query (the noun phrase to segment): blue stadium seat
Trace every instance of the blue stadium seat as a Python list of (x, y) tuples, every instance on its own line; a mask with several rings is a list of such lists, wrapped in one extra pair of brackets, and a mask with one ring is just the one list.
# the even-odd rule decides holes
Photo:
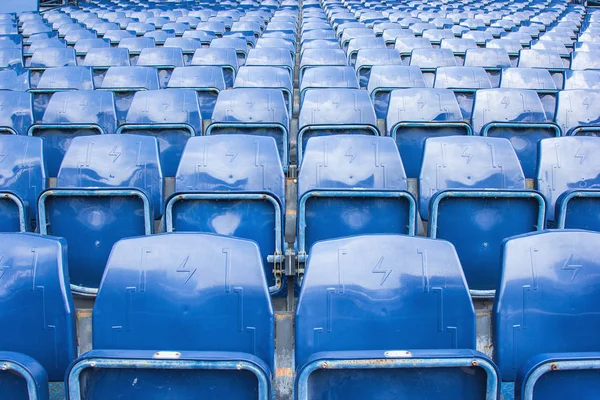
[(283, 221), (285, 210), (285, 187), (283, 170), (274, 138), (248, 135), (218, 135), (190, 139), (183, 153), (175, 182), (175, 194), (167, 203), (165, 215), (167, 232), (191, 231), (221, 234), (254, 240), (259, 246), (268, 284), (272, 292), (278, 292), (283, 286), (281, 266), (284, 252)]
[(513, 235), (544, 229), (545, 201), (539, 193), (526, 189), (524, 176), (516, 154), (508, 140), (501, 138), (489, 138), (473, 136), (452, 136), (454, 137), (431, 138), (426, 141), (419, 181), (420, 214), (423, 219), (428, 221), (428, 233), (430, 237), (448, 240), (456, 247), (469, 287), (474, 296), (489, 297), (498, 286), (500, 274), (500, 248), (502, 240)]
[(171, 233), (119, 241), (115, 246), (108, 261), (106, 271), (93, 311), (93, 350), (81, 356), (68, 372), (67, 388), (72, 398), (111, 398), (118, 396), (152, 399), (170, 397), (179, 398), (208, 398), (221, 397), (229, 399), (272, 399), (271, 379), (274, 375), (274, 317), (257, 244), (248, 240), (197, 233)]
[(321, 67), (317, 67), (309, 68), (305, 70), (300, 81), (300, 107), (302, 107), (307, 90), (331, 88), (359, 89), (358, 81), (354, 69), (348, 66), (323, 66)]
[(410, 63), (410, 59), (412, 51), (418, 49), (429, 49), (433, 48), (431, 41), (425, 38), (419, 37), (397, 37), (394, 46), (395, 50), (396, 49), (400, 52), (403, 62), (408, 65)]
[(78, 40), (74, 47), (76, 54), (78, 57), (78, 62), (80, 62), (90, 49), (97, 48), (109, 48), (111, 43), (106, 40), (99, 38), (90, 38), (88, 39), (82, 39)]
[(520, 89), (485, 89), (476, 92), (472, 117), (472, 126), (475, 134), (485, 136), (506, 138), (510, 140), (519, 158), (525, 177), (534, 179), (536, 166), (538, 141), (550, 137), (560, 136), (560, 129), (556, 124), (549, 122), (545, 114), (543, 106), (536, 92), (532, 90)]
[(382, 37), (388, 48), (394, 48), (395, 44), (397, 38), (414, 38), (415, 36), (413, 31), (409, 29), (395, 28), (385, 29), (382, 34)]
[(540, 68), (545, 69), (551, 72), (557, 88), (562, 88), (564, 85), (564, 73), (566, 68), (560, 55), (557, 51), (553, 50), (525, 49), (520, 52), (518, 66), (520, 68)]
[(336, 135), (334, 136), (312, 138), (308, 141), (298, 176), (298, 225), (297, 246), (299, 261), (304, 262), (314, 242), (353, 235), (382, 233), (406, 234), (415, 235), (416, 201), (407, 190), (407, 181), (401, 159), (394, 141), (390, 138), (361, 135)]
[(299, 79), (302, 81), (304, 75), (307, 70), (314, 67), (337, 66), (345, 66), (347, 65), (345, 53), (341, 49), (305, 49), (302, 53), (300, 61)]
[(44, 154), (48, 175), (52, 177), (57, 176), (64, 155), (74, 137), (83, 136), (115, 133), (117, 124), (113, 94), (109, 92), (80, 90), (82, 91), (69, 91), (55, 93), (51, 98), (41, 121), (31, 126), (28, 130), (28, 135), (40, 137), (44, 140)]
[(142, 36), (146, 33), (149, 32), (156, 30), (156, 28), (153, 24), (141, 22), (135, 22), (128, 24), (127, 29), (125, 30), (133, 32), (136, 36)]
[(377, 118), (385, 118), (388, 109), (390, 94), (395, 89), (422, 87), (426, 86), (422, 71), (417, 67), (390, 65), (385, 66), (373, 66), (371, 69), (367, 91), (369, 92), (375, 111)]
[[(91, 39), (96, 38), (100, 36), (99, 32), (94, 32), (85, 28), (81, 27), (82, 28), (71, 29), (64, 35), (64, 39), (67, 43), (68, 46), (74, 46), (79, 40), (86, 39)], [(98, 26), (102, 24), (96, 24)], [(96, 31), (96, 25), (94, 29)]]
[(32, 56), (28, 67), (32, 70), (44, 70), (48, 68), (67, 66), (73, 66), (77, 65), (76, 60), (75, 50), (72, 48), (47, 47), (35, 50)]
[(579, 51), (574, 51), (571, 55), (571, 70), (586, 70), (590, 69), (595, 70), (600, 70), (600, 59), (595, 52)]
[[(189, 64), (192, 58), (194, 53), (198, 48), (202, 48), (203, 46), (202, 42), (198, 39), (189, 36), (187, 37), (183, 37), (167, 38), (164, 43), (163, 47), (168, 48), (172, 47), (175, 48), (180, 48), (182, 51), (185, 63), (185, 64)], [(209, 41), (207, 44), (211, 42)]]
[(378, 48), (373, 49), (371, 48), (359, 50), (356, 57), (356, 61), (354, 66), (359, 82), (361, 88), (367, 88), (372, 67), (376, 65), (402, 65), (402, 61), (399, 53), (396, 49)]
[(0, 72), (0, 90), (20, 91), (23, 92), (27, 91), (31, 88), (30, 81), (30, 74), (28, 69), (14, 70), (10, 69), (1, 71)]
[(139, 55), (143, 49), (148, 48), (154, 48), (156, 44), (154, 38), (148, 37), (131, 37), (122, 39), (118, 45), (118, 48), (124, 48), (128, 49), (130, 57), (131, 63), (135, 64)]
[(77, 354), (77, 341), (75, 317), (75, 309), (69, 288), (68, 266), (66, 254), (67, 248), (64, 239), (47, 237), (29, 233), (2, 233), (0, 237), (0, 252), (2, 259), (0, 290), (0, 302), (4, 305), (0, 310), (0, 324), (11, 329), (6, 329), (0, 337), (0, 363), (4, 366), (0, 372), (0, 389), (5, 399), (49, 399), (48, 381), (53, 382), (63, 381), (66, 370)]
[(36, 216), (36, 204), (39, 193), (46, 189), (46, 177), (41, 139), (15, 135), (0, 135), (0, 231), (5, 232), (34, 231)]
[[(517, 68), (507, 68), (502, 71), (500, 85), (501, 88), (523, 89), (529, 89), (533, 90), (537, 93), (544, 108), (547, 120), (553, 121), (556, 108), (557, 95), (558, 91), (557, 86), (549, 71), (545, 69), (519, 67)], [(562, 78), (558, 87), (562, 87)]]
[(435, 72), (438, 67), (456, 66), (457, 64), (453, 52), (449, 49), (440, 49), (442, 48), (430, 49), (425, 48), (423, 49), (416, 49), (411, 52), (410, 66), (416, 66), (420, 68), (423, 73), (427, 87), (433, 87), (435, 76)]
[(563, 43), (545, 40), (531, 41), (531, 49), (550, 50), (558, 52), (561, 57), (563, 61), (563, 66), (567, 69), (570, 65), (570, 52)]
[(298, 166), (301, 163), (304, 149), (309, 138), (320, 136), (329, 136), (335, 134), (369, 135), (379, 136), (374, 109), (367, 92), (359, 89), (313, 89), (307, 90), (300, 109), (298, 121), (297, 154)]
[(31, 94), (26, 92), (0, 91), (0, 134), (5, 133), (17, 135), (26, 135), (29, 128), (33, 122), (33, 98)]
[(488, 73), (493, 87), (499, 87), (500, 77), (500, 71), (504, 68), (511, 67), (511, 62), (508, 53), (505, 49), (481, 48), (475, 49), (468, 49), (465, 55), (465, 59), (464, 66), (475, 67), (483, 67)]
[(426, 39), (430, 40), (433, 46), (439, 47), (441, 46), (441, 42), (446, 39), (454, 39), (455, 37), (454, 33), (449, 29), (427, 29), (423, 31), (421, 36)]
[(124, 133), (153, 136), (157, 138), (159, 147), (162, 171), (165, 177), (174, 177), (186, 142), (191, 137), (202, 134), (202, 122), (197, 93), (190, 89), (171, 89), (167, 90), (160, 90), (140, 91), (135, 94), (123, 124), (119, 126), (117, 133)]
[(210, 120), (214, 109), (219, 92), (226, 89), (223, 70), (220, 66), (191, 66), (175, 68), (167, 85), (167, 89), (191, 89), (197, 92), (201, 115), (203, 120)]
[(290, 119), (282, 92), (276, 89), (242, 88), (237, 88), (220, 92), (213, 112), (212, 121), (206, 130), (205, 135), (230, 134), (248, 134), (273, 137), (276, 142), (285, 172), (289, 163), (288, 154), (289, 154), (288, 143)]
[(23, 54), (25, 58), (27, 68), (30, 64), (32, 55), (36, 51), (40, 49), (49, 48), (59, 48), (66, 49), (66, 42), (56, 37), (51, 37), (53, 38), (38, 39), (31, 43), (28, 47), (23, 49)]
[(462, 115), (468, 121), (471, 117), (475, 92), (480, 89), (487, 89), (491, 88), (491, 83), (485, 70), (481, 67), (472, 67), (457, 66), (453, 67), (439, 67), (436, 71), (433, 87), (443, 89), (450, 89), (454, 92), (460, 107)]
[(446, 399), (497, 399), (500, 384), (497, 369), (487, 357), (476, 351), (475, 313), (454, 248), (448, 242), (398, 235), (366, 235), (319, 242), (312, 247), (299, 297), (296, 315), (295, 361), (297, 370), (296, 390), (297, 400), (330, 398), (343, 399), (393, 399), (404, 398), (441, 400)]
[(225, 33), (226, 29), (225, 24), (221, 21), (215, 20), (209, 21), (204, 21), (198, 24), (196, 30), (201, 31), (213, 32), (217, 37), (220, 37)]
[(0, 69), (22, 69), (24, 66), (23, 58), (22, 54), (22, 50), (18, 48), (0, 48)]
[(88, 295), (96, 293), (110, 252), (114, 243), (123, 238), (152, 234), (154, 219), (161, 217), (163, 193), (163, 176), (160, 168), (158, 144), (154, 136), (124, 135), (104, 135), (75, 137), (65, 155), (57, 178), (56, 187), (41, 193), (38, 204), (40, 234), (64, 237), (69, 244), (69, 262), (71, 286), (75, 292)]
[(350, 40), (346, 51), (347, 57), (347, 62), (349, 66), (354, 66), (358, 52), (363, 49), (385, 49), (387, 48), (383, 38), (375, 37), (362, 37), (356, 38)]
[(61, 91), (84, 90), (94, 90), (94, 85), (93, 78), (91, 69), (87, 67), (77, 66), (61, 67), (51, 68), (43, 71), (35, 88), (28, 90), (34, 94), (34, 117), (37, 122), (41, 119), (52, 95), (57, 92)]
[(238, 62), (235, 50), (231, 48), (216, 48), (203, 48), (196, 50), (194, 55), (190, 64), (192, 66), (220, 66), (223, 70), (226, 85), (227, 89), (233, 87), (238, 68)]
[(600, 139), (596, 137), (577, 136), (579, 137), (564, 137), (541, 140), (540, 145), (539, 164), (537, 174), (537, 188), (547, 199), (547, 218), (560, 228), (573, 228), (600, 231), (600, 218), (598, 213), (600, 194), (600, 164), (592, 154), (600, 148)]
[(565, 80), (563, 90), (583, 89), (600, 89), (600, 70), (585, 70), (581, 71), (565, 70)]
[(244, 65), (247, 54), (248, 48), (246, 40), (239, 37), (230, 36), (230, 37), (217, 38), (212, 40), (210, 46), (212, 48), (230, 48), (235, 49), (239, 65)]
[(418, 178), (425, 140), (430, 137), (457, 135), (472, 135), (472, 129), (463, 119), (459, 105), (453, 92), (448, 89), (418, 88), (411, 88), (407, 89), (398, 89), (391, 92), (388, 111), (386, 117), (387, 132), (396, 142), (405, 167), (406, 173), (409, 178)]
[(568, 90), (560, 91), (558, 95), (557, 107), (555, 121), (560, 127), (564, 136), (571, 135), (577, 135), (600, 136), (600, 112), (599, 108), (600, 102), (600, 89), (591, 90), (579, 89), (577, 90)]
[(103, 38), (109, 41), (113, 45), (118, 46), (122, 40), (130, 38), (135, 38), (136, 36), (135, 32), (128, 30), (109, 30), (105, 32)]
[(130, 58), (129, 51), (125, 48), (107, 47), (109, 48), (95, 48), (89, 49), (80, 65), (91, 67), (94, 72), (94, 85), (98, 87), (101, 85), (106, 70), (111, 67), (118, 66), (130, 66)]
[(289, 72), (291, 80), (293, 79), (294, 71), (294, 65), (291, 57), (287, 49), (277, 48), (261, 48), (257, 49), (252, 49), (248, 52), (248, 56), (245, 63), (245, 66), (273, 66), (285, 68)]
[(281, 90), (287, 106), (288, 115), (293, 115), (293, 82), (288, 71), (284, 68), (273, 66), (244, 66), (239, 69), (233, 88), (247, 88), (251, 87), (260, 88), (271, 88)]
[(150, 67), (132, 66), (126, 67), (110, 67), (107, 71), (101, 85), (98, 89), (111, 91), (115, 93), (115, 100), (118, 120), (123, 121), (133, 98), (134, 93), (141, 90), (155, 90), (160, 88), (159, 78), (156, 68)]
[(138, 57), (136, 64), (136, 66), (155, 67), (158, 71), (159, 79), (161, 88), (165, 88), (171, 75), (173, 68), (182, 67), (185, 65), (182, 51), (180, 48), (166, 47), (157, 47), (155, 48), (151, 48), (143, 49)]
[(187, 39), (188, 38), (192, 38), (197, 40), (201, 42), (201, 47), (208, 47), (211, 41), (217, 37), (214, 32), (198, 30), (189, 30), (184, 32), (182, 37)]
[(596, 330), (600, 323), (600, 316), (596, 306), (599, 300), (598, 291), (590, 289), (598, 286), (598, 265), (597, 250), (600, 245), (600, 233), (573, 230), (551, 230), (543, 232), (518, 236), (505, 242), (502, 256), (503, 272), (493, 311), (494, 358), (497, 362), (503, 381), (514, 382), (515, 400), (555, 400), (569, 398), (594, 398), (600, 388), (597, 373), (600, 356), (598, 352)]
[(453, 53), (457, 61), (457, 65), (463, 65), (465, 56), (467, 50), (471, 48), (478, 48), (477, 44), (474, 39), (456, 38), (443, 38), (440, 44), (440, 48), (445, 49), (450, 49)]
[(522, 51), (523, 47), (519, 40), (502, 38), (500, 39), (495, 39), (487, 41), (485, 47), (487, 48), (504, 49), (508, 53), (512, 66), (516, 68), (520, 60), (520, 52)]
[(13, 48), (22, 49), (23, 45), (23, 39), (21, 35), (1, 35), (0, 38), (0, 48)]

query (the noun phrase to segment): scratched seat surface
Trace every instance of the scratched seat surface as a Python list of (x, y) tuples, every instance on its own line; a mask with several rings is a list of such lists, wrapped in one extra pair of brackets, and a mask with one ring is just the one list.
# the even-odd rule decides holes
[(525, 178), (515, 152), (507, 139), (475, 136), (450, 136), (426, 139), (419, 181), (419, 196), (421, 217), (428, 222), (428, 236), (448, 240), (455, 246), (471, 290), (475, 290), (474, 294), (489, 296), (498, 284), (500, 269), (499, 259), (501, 242), (506, 238), (514, 235), (544, 229), (545, 200), (540, 194), (525, 189)]
[(40, 227), (42, 234), (54, 235), (66, 238), (69, 244), (70, 277), (76, 291), (88, 294), (94, 293), (100, 282), (106, 261), (113, 244), (124, 237), (138, 236), (151, 233), (154, 219), (162, 214), (163, 178), (159, 160), (158, 144), (155, 138), (150, 136), (121, 134), (84, 136), (74, 138), (63, 159), (58, 175), (55, 188), (42, 194), (39, 201)]
[[(214, 235), (191, 233), (171, 233), (119, 241), (115, 246), (107, 263), (107, 268), (93, 311), (93, 351), (83, 355), (69, 372), (68, 387), (87, 398), (105, 398), (117, 394), (156, 399), (174, 395), (179, 398), (199, 395), (213, 397), (216, 391), (228, 398), (269, 398), (271, 373), (274, 369), (274, 317), (258, 248), (252, 241)], [(166, 356), (156, 358), (157, 351)], [(136, 378), (136, 385), (131, 386), (131, 380)], [(132, 363), (139, 366), (131, 370)]]
[(166, 209), (167, 231), (189, 231), (214, 233), (239, 237), (253, 240), (259, 245), (268, 285), (280, 290), (282, 284), (273, 273), (273, 255), (281, 256), (283, 247), (283, 218), (285, 207), (285, 189), (283, 169), (274, 140), (268, 137), (248, 135), (216, 135), (189, 139), (184, 151), (176, 177), (175, 188), (176, 195), (170, 199)]
[[(494, 338), (498, 344), (494, 349), (494, 355), (504, 381), (515, 381), (515, 399), (558, 399), (573, 395), (580, 395), (585, 398), (593, 395), (598, 388), (597, 374), (586, 360), (598, 360), (597, 339), (593, 333), (600, 322), (600, 315), (595, 305), (598, 300), (599, 291), (591, 289), (597, 284), (599, 266), (596, 255), (600, 237), (599, 233), (573, 230), (551, 230), (540, 233), (517, 236), (505, 243), (502, 256), (503, 273), (493, 312), (494, 328)], [(536, 389), (526, 397), (523, 390), (529, 381)], [(577, 369), (561, 363), (566, 361), (578, 362)], [(541, 375), (534, 377), (535, 369)]]
[[(475, 314), (455, 250), (449, 243), (424, 238), (395, 235), (365, 235), (320, 242), (313, 246), (307, 265), (296, 313), (296, 366), (298, 370), (297, 392), (302, 399), (329, 396), (337, 398), (365, 398), (373, 396), (384, 399), (390, 399), (407, 394), (435, 399), (450, 398), (474, 399), (486, 396), (486, 371), (470, 365), (466, 368), (426, 368), (434, 360), (440, 366), (447, 364), (445, 358), (477, 355), (473, 350), (449, 350), (451, 349), (475, 349)], [(402, 367), (397, 357), (406, 357), (410, 364)], [(443, 322), (438, 316), (444, 315)]]
[[(0, 270), (0, 320), (3, 326), (18, 326), (20, 329), (7, 329), (0, 338), (0, 359), (4, 366), (0, 374), (0, 387), (3, 396), (13, 399), (40, 398), (48, 395), (48, 381), (62, 381), (69, 365), (77, 353), (77, 340), (75, 322), (75, 311), (68, 284), (67, 246), (64, 239), (48, 237), (27, 233), (1, 233), (0, 240), (1, 265)], [(28, 396), (27, 383), (31, 383), (30, 389), (37, 389), (39, 397), (32, 393)]]

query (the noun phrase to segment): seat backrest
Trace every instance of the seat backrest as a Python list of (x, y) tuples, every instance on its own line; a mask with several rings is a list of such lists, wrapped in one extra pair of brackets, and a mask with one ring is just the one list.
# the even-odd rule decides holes
[(74, 46), (77, 55), (81, 54), (85, 55), (90, 49), (97, 48), (110, 48), (110, 43), (104, 39), (96, 38), (92, 38), (88, 39), (79, 39)]
[(511, 64), (508, 52), (504, 49), (486, 48), (475, 48), (466, 50), (464, 65), (467, 66), (489, 68), (499, 68), (510, 67)]
[(58, 173), (56, 186), (60, 188), (135, 188), (145, 192), (157, 215), (162, 210), (163, 188), (163, 178), (159, 160), (158, 146), (156, 138), (150, 136), (121, 134), (119, 135), (98, 135), (74, 137), (66, 152)]
[(376, 65), (372, 67), (367, 90), (371, 95), (375, 90), (382, 89), (406, 88), (417, 87), (425, 87), (425, 83), (423, 75), (419, 67), (413, 66), (387, 65)]
[(464, 89), (468, 90), (487, 89), (492, 88), (490, 80), (485, 70), (481, 67), (448, 66), (450, 67), (440, 67), (436, 70), (436, 74), (434, 84), (434, 88), (444, 88), (458, 90)]
[(180, 48), (183, 52), (188, 54), (195, 52), (195, 50), (202, 47), (202, 42), (198, 39), (190, 37), (177, 37), (173, 38), (167, 38), (163, 46), (169, 48), (169, 47)]
[(443, 137), (430, 138), (426, 140), (419, 180), (419, 206), (422, 218), (427, 221), (430, 199), (438, 192), (451, 189), (525, 189), (525, 178), (517, 156), (509, 140), (502, 138), (471, 136), (449, 136)]
[(558, 52), (561, 56), (570, 54), (565, 45), (561, 42), (537, 40), (531, 42), (531, 49), (552, 50)]
[(153, 48), (146, 48), (141, 51), (136, 66), (148, 66), (169, 68), (182, 67), (184, 66), (184, 62), (182, 50), (180, 48), (170, 47), (157, 47)]
[(126, 116), (125, 124), (142, 124), (149, 125), (172, 124), (185, 124), (189, 125), (200, 135), (202, 131), (202, 121), (197, 93), (193, 90), (189, 89), (171, 89), (167, 90), (157, 90), (139, 91), (135, 93), (133, 99)]
[(321, 66), (319, 67), (308, 68), (303, 75), (300, 84), (300, 88), (301, 92), (309, 88), (345, 88), (358, 89), (359, 87), (355, 72), (352, 67), (344, 66)]
[(0, 90), (7, 90), (24, 92), (28, 91), (31, 87), (30, 82), (30, 75), (29, 70), (25, 69), (19, 70), (7, 69), (9, 70), (0, 70)]
[(557, 109), (555, 119), (562, 131), (563, 135), (567, 135), (574, 128), (581, 126), (600, 126), (600, 89), (591, 90), (579, 89), (577, 90), (563, 90), (558, 93)]
[(93, 315), (93, 345), (94, 349), (167, 350), (180, 351), (239, 352), (254, 354), (274, 369), (274, 326), (273, 311), (258, 247), (253, 241), (215, 235), (192, 233), (171, 233), (121, 240), (115, 244), (108, 260), (102, 283), (95, 303)]
[(299, 129), (310, 126), (327, 125), (359, 125), (363, 126), (368, 125), (373, 127), (377, 126), (375, 113), (371, 101), (367, 92), (359, 89), (313, 89), (307, 90), (299, 113)]
[(561, 194), (568, 190), (589, 189), (600, 189), (600, 160), (592, 154), (600, 150), (600, 142), (597, 137), (577, 136), (568, 137), (550, 138), (541, 140), (539, 144), (539, 155), (537, 175), (537, 188), (546, 198), (548, 219), (554, 219), (555, 202)]
[(167, 85), (167, 88), (180, 88), (201, 89), (205, 88), (221, 90), (225, 90), (225, 84), (223, 71), (221, 67), (215, 66), (190, 66), (186, 67), (179, 67), (174, 69)]
[(472, 125), (475, 133), (479, 133), (486, 124), (493, 122), (538, 123), (543, 123), (547, 121), (544, 109), (537, 93), (533, 90), (519, 89), (488, 89), (478, 90), (475, 95), (472, 118)]
[(46, 48), (42, 48), (35, 50), (31, 58), (30, 65), (31, 68), (47, 68), (67, 66), (77, 66), (75, 50), (72, 48), (60, 48), (48, 47)]
[(19, 68), (23, 68), (24, 64), (23, 63), (23, 58), (21, 49), (17, 48), (0, 48), (0, 68), (9, 68), (14, 69)]
[(284, 66), (289, 68), (293, 68), (293, 63), (290, 52), (286, 49), (278, 48), (260, 48), (256, 49), (251, 49), (248, 54), (245, 65), (248, 66)]
[(106, 68), (114, 66), (130, 66), (130, 60), (129, 49), (122, 47), (110, 47), (108, 48), (93, 48), (88, 51), (85, 57), (82, 65), (93, 67), (102, 67)]
[(395, 142), (392, 138), (361, 135), (331, 135), (333, 136), (313, 137), (308, 141), (301, 163), (298, 181), (298, 196), (299, 200), (307, 192), (313, 190), (341, 190), (356, 189), (385, 191), (396, 190), (407, 190), (407, 180), (403, 165)]
[(559, 69), (563, 69), (564, 67), (563, 61), (560, 55), (556, 50), (524, 49), (520, 51), (518, 66), (525, 68), (536, 68)]
[(77, 124), (81, 125), (90, 124), (94, 124), (100, 126), (104, 133), (111, 134), (116, 132), (117, 123), (114, 96), (112, 92), (105, 91), (81, 90), (77, 91), (56, 92), (50, 99), (42, 120), (42, 124), (55, 125), (62, 125)]
[(36, 215), (38, 195), (46, 188), (46, 174), (44, 166), (43, 151), (42, 147), (43, 143), (41, 138), (17, 135), (0, 135), (0, 191), (8, 191), (12, 192), (20, 197), (28, 208), (29, 216), (33, 218)]
[(502, 275), (494, 306), (494, 359), (500, 369), (503, 381), (513, 381), (519, 368), (533, 356), (549, 353), (597, 351), (597, 339), (596, 328), (600, 323), (600, 313), (597, 306), (600, 301), (600, 291), (594, 289), (600, 284), (600, 264), (596, 253), (600, 243), (600, 234), (596, 232), (569, 230), (550, 230), (513, 237), (504, 243), (502, 260)]
[[(191, 38), (195, 39), (199, 41), (201, 45), (206, 43), (210, 43), (216, 36), (214, 32), (197, 30), (189, 30), (184, 32), (182, 37), (185, 39)], [(168, 40), (164, 42), (166, 43), (171, 39), (166, 39)]]
[(502, 49), (506, 50), (508, 54), (518, 54), (523, 48), (519, 40), (503, 39), (494, 39), (486, 42), (486, 48), (491, 48)]
[(572, 58), (571, 63), (571, 69), (574, 70), (600, 69), (600, 58), (595, 52), (579, 51), (574, 51), (571, 55)]
[(7, 127), (13, 129), (18, 135), (26, 135), (29, 128), (33, 122), (33, 101), (31, 93), (23, 92), (0, 91), (0, 127)]
[(151, 48), (155, 47), (155, 42), (153, 38), (147, 37), (136, 37), (132, 38), (125, 38), (121, 40), (118, 46), (120, 48), (126, 48), (131, 54), (135, 53), (139, 54), (143, 49), (147, 48)]
[(242, 66), (239, 70), (234, 83), (234, 88), (243, 87), (257, 87), (286, 89), (291, 94), (293, 91), (293, 83), (288, 70), (277, 66)]
[(419, 66), (422, 69), (434, 69), (438, 67), (455, 66), (457, 65), (453, 52), (449, 49), (435, 48), (437, 49), (420, 48), (422, 49), (414, 49), (411, 54), (410, 66)]
[(126, 66), (124, 67), (110, 67), (107, 71), (100, 87), (101, 89), (114, 90), (122, 90), (124, 89), (133, 91), (142, 89), (149, 90), (159, 89), (160, 87), (158, 76), (156, 68), (151, 67), (131, 66)]
[(371, 67), (377, 65), (402, 65), (402, 61), (399, 53), (396, 49), (380, 48), (366, 48), (358, 51), (356, 59), (355, 69), (357, 70), (363, 67)]
[(417, 49), (429, 49), (433, 48), (430, 40), (425, 38), (419, 37), (420, 38), (412, 37), (396, 37), (394, 48), (398, 50), (403, 55), (409, 54), (413, 51)]
[(441, 42), (440, 47), (445, 49), (449, 49), (455, 53), (464, 54), (467, 49), (473, 48), (477, 48), (477, 43), (473, 39), (455, 38), (444, 38)]
[(247, 50), (247, 43), (245, 39), (238, 37), (231, 36), (227, 37), (217, 38), (211, 41), (210, 47), (215, 48), (232, 48), (237, 51), (246, 52)]
[(75, 66), (68, 66), (66, 67), (59, 67), (47, 69), (43, 72), (36, 89), (41, 90), (94, 90), (92, 73), (89, 67)]
[(200, 48), (195, 52), (190, 65), (230, 66), (237, 70), (238, 68), (238, 62), (235, 49), (231, 48), (226, 48), (210, 47), (208, 48)]
[(520, 67), (516, 68), (508, 68), (503, 70), (501, 75), (500, 88), (529, 89), (536, 91), (557, 91), (556, 85), (551, 75), (548, 70), (539, 68), (531, 68)]
[(454, 93), (449, 89), (427, 88), (411, 88), (407, 89), (395, 89), (391, 93), (386, 121), (389, 134), (398, 122), (413, 122), (417, 121), (428, 122), (454, 122), (463, 121), (463, 117)]
[(564, 90), (583, 89), (600, 89), (600, 70), (584, 70), (580, 71), (566, 70), (565, 73), (564, 86)]
[(182, 155), (176, 177), (175, 186), (175, 192), (239, 192), (268, 193), (273, 195), (279, 200), (280, 204), (284, 204), (285, 198), (284, 174), (275, 140), (270, 137), (254, 135), (233, 135), (214, 135), (190, 138)]
[(254, 123), (270, 123), (279, 124), (289, 131), (289, 118), (286, 105), (281, 91), (276, 89), (244, 88), (237, 88), (232, 90), (220, 91), (213, 113), (212, 122), (253, 124)]
[(461, 266), (453, 246), (445, 241), (398, 235), (367, 235), (319, 242), (313, 246), (307, 263), (296, 313), (296, 366), (302, 366), (314, 353), (332, 351), (403, 349), (475, 349), (475, 315)]
[(346, 55), (342, 49), (330, 49), (308, 48), (303, 50), (300, 62), (300, 69), (312, 66), (346, 66), (347, 62)]
[(47, 373), (50, 381), (63, 381), (66, 370), (77, 354), (77, 341), (75, 321), (75, 310), (69, 286), (67, 255), (67, 245), (64, 239), (27, 233), (0, 233), (0, 250), (2, 267), (0, 267), (0, 297), (3, 305), (0, 309), (0, 322), (2, 326), (9, 327), (0, 337), (0, 346), (3, 350), (23, 353), (33, 358), (43, 366)]

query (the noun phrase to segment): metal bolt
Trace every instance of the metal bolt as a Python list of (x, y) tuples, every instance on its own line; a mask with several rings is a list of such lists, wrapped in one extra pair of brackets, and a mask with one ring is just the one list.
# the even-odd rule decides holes
[(472, 361), (471, 365), (474, 367), (478, 366), (478, 362), (476, 361)]
[(551, 364), (551, 369), (554, 371), (558, 370), (558, 366), (555, 364)]

